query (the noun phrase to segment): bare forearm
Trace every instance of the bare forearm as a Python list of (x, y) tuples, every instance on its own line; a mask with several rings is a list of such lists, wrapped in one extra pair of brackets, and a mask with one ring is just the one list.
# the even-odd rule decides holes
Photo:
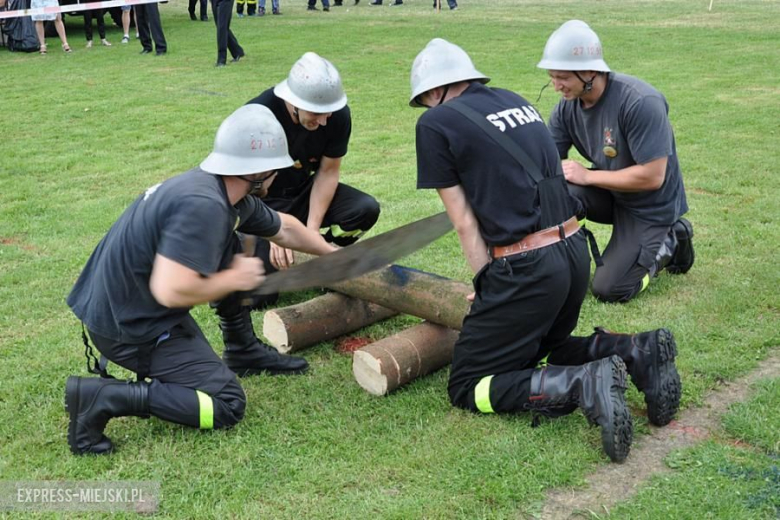
[(220, 299), (233, 292), (241, 290), (250, 290), (262, 283), (264, 273), (260, 259), (238, 255), (234, 259), (229, 268), (203, 277), (198, 272), (158, 254), (155, 259), (149, 283), (150, 290), (155, 299), (163, 306), (171, 308), (186, 308)]
[(282, 226), (278, 234), (269, 239), (276, 244), (283, 247), (307, 253), (318, 255), (327, 254), (337, 249), (326, 242), (319, 232), (308, 228), (302, 224), (296, 219), (290, 215), (279, 213), (282, 220)]
[(155, 297), (161, 305), (171, 308), (184, 308), (202, 304), (221, 299), (235, 291), (230, 288), (229, 279), (231, 273), (224, 271), (212, 275), (208, 277), (202, 277), (194, 280), (189, 284), (176, 287), (172, 287), (159, 295), (155, 294)]
[(571, 160), (562, 160), (562, 168), (567, 181), (572, 184), (587, 186), (594, 186), (615, 191), (630, 192), (653, 191), (658, 189), (662, 186), (665, 179), (667, 160), (666, 156), (643, 164), (639, 164), (613, 171), (597, 170), (588, 170), (581, 163)]
[(644, 165), (635, 165), (624, 169), (616, 171), (594, 170), (589, 171), (587, 175), (587, 183), (594, 186), (615, 191), (630, 192), (653, 191), (659, 189), (663, 182), (663, 176), (659, 176), (656, 172), (650, 171)]
[(467, 227), (469, 228), (456, 229), (463, 253), (473, 272), (476, 274), (485, 264), (489, 262), (489, 258), (487, 254), (487, 247), (483, 239), (479, 233), (477, 227)]
[(465, 196), (465, 192), (460, 184), (449, 188), (437, 189), (445, 208), (459, 238), (464, 256), (475, 274), (489, 261), (486, 244), (480, 233), (477, 219)]
[(332, 201), (339, 182), (339, 172), (330, 170), (326, 171), (321, 171), (316, 175), (310, 196), (309, 213), (306, 226), (310, 229), (315, 230), (319, 230), (324, 219), (324, 217)]
[(150, 289), (156, 300), (163, 306), (171, 308), (185, 308), (221, 299), (236, 290), (232, 271), (223, 271), (204, 277), (194, 273), (181, 276), (176, 274), (157, 272), (153, 271), (150, 283)]

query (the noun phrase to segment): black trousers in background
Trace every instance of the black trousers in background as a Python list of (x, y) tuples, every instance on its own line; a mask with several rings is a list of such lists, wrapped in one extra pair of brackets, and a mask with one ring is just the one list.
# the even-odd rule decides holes
[(594, 222), (612, 225), (612, 233), (606, 248), (602, 252), (603, 265), (596, 268), (592, 284), (592, 293), (600, 300), (610, 302), (627, 302), (647, 287), (650, 277), (650, 270), (654, 267), (657, 254), (664, 240), (670, 232), (672, 224), (666, 225), (651, 224), (638, 219), (625, 208), (615, 203), (614, 196), (606, 189), (568, 184), (569, 192), (583, 204), (586, 219)]
[(233, 0), (212, 0), (212, 13), (217, 29), (217, 46), (218, 52), (217, 59), (217, 63), (225, 64), (227, 60), (227, 51), (229, 50), (233, 58), (239, 57), (244, 55), (244, 50), (239, 44), (236, 38), (230, 29), (233, 6)]
[(577, 324), (582, 303), (587, 292), (590, 262), (584, 235), (581, 231), (567, 239), (544, 248), (491, 261), (473, 278), (476, 296), (455, 346), (448, 388), (451, 403), (455, 406), (477, 412), (486, 410), (478, 405), (477, 385), (485, 380), (490, 406), (494, 412), (521, 412), (529, 401), (531, 377), (538, 363), (547, 355), (549, 364), (571, 365), (574, 357), (582, 357), (578, 352), (585, 340), (571, 335)]
[[(200, 0), (200, 16), (201, 20), (207, 19), (207, 0)], [(193, 14), (195, 13), (195, 7), (199, 0), (189, 0), (189, 6), (188, 11)]]
[[(246, 404), (246, 396), (236, 376), (216, 354), (192, 317), (188, 316), (186, 320), (147, 345), (121, 343), (103, 337), (90, 330), (89, 334), (96, 348), (109, 360), (135, 373), (139, 370), (139, 353), (142, 348), (151, 347), (148, 378), (152, 380), (149, 389), (150, 414), (161, 419), (198, 428), (204, 428), (204, 420), (214, 429), (232, 427), (243, 418)], [(210, 402), (204, 403), (205, 396), (210, 396)]]
[[(371, 196), (348, 185), (339, 183), (337, 187), (330, 205), (324, 216), (321, 226), (321, 231), (326, 241), (344, 247), (356, 242), (362, 235), (373, 227), (379, 218), (380, 210), (379, 203)], [(309, 214), (309, 201), (313, 183), (311, 183), (293, 198), (264, 198), (263, 202), (276, 211), (287, 213), (295, 217), (305, 225)], [(270, 242), (258, 237), (255, 254), (263, 261), (266, 275), (277, 271), (270, 261)], [(254, 304), (259, 307), (272, 304), (277, 300), (278, 294), (257, 296)]]
[(136, 22), (139, 34), (140, 41), (144, 49), (148, 51), (152, 51), (152, 40), (154, 43), (155, 50), (158, 54), (167, 52), (167, 46), (162, 27), (157, 3), (149, 3), (135, 5)]
[(94, 10), (88, 10), (84, 12), (85, 35), (87, 41), (93, 41), (93, 36), (92, 21), (93, 17), (96, 19), (97, 23), (99, 37), (103, 40), (106, 36), (104, 18), (104, 13), (103, 9), (96, 9)]

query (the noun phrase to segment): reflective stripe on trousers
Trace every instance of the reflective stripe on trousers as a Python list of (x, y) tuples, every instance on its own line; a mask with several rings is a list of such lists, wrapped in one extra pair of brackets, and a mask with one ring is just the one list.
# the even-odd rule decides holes
[(493, 375), (490, 375), (482, 378), (476, 386), (474, 392), (475, 405), (480, 412), (485, 413), (494, 413), (492, 405), (490, 401), (490, 385)]
[(213, 429), (214, 421), (214, 410), (212, 398), (203, 392), (196, 390), (199, 403), (199, 429)]

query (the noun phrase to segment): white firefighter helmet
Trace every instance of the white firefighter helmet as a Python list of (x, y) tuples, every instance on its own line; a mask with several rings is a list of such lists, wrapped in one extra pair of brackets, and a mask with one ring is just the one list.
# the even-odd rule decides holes
[(313, 52), (307, 52), (294, 64), (287, 78), (274, 87), (274, 94), (299, 109), (321, 114), (334, 112), (344, 107), (347, 103), (347, 98), (343, 90), (340, 74), (332, 63)]
[(415, 107), (422, 106), (415, 100), (418, 96), (434, 88), (462, 81), (475, 80), (485, 84), (491, 80), (475, 68), (472, 61), (466, 52), (459, 46), (440, 38), (434, 38), (426, 46), (417, 56), (412, 65), (410, 82), (411, 86), (411, 97), (408, 105)]
[(601, 42), (597, 34), (584, 22), (580, 20), (570, 20), (561, 25), (549, 38), (545, 46), (542, 58), (536, 67), (547, 70), (574, 71), (588, 71), (609, 72), (610, 69), (604, 60)]
[(213, 150), (201, 164), (200, 169), (213, 174), (228, 176), (250, 175), (292, 166), (293, 161), (289, 155), (287, 141), (283, 128), (268, 107), (256, 104), (248, 104), (239, 108), (224, 120), (216, 133)]

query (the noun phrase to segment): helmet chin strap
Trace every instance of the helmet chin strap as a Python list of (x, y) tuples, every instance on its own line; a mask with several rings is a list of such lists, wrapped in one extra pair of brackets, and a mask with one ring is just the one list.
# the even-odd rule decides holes
[(598, 76), (598, 72), (594, 73), (593, 77), (587, 81), (582, 78), (577, 71), (573, 71), (576, 76), (583, 84), (583, 92), (586, 93), (591, 92), (593, 87), (593, 82), (596, 78)]
[(433, 106), (426, 105), (422, 103), (421, 98), (422, 94), (418, 95), (415, 99), (418, 104), (424, 107), (429, 109), (442, 104), (445, 100), (450, 88), (450, 85), (446, 85), (441, 95), (437, 104)]
[(437, 106), (442, 104), (445, 100), (450, 88), (450, 85), (446, 85), (441, 96), (437, 105)]
[(243, 176), (238, 176), (238, 178), (247, 182), (251, 185), (249, 193), (252, 193), (261, 190), (266, 179), (256, 180), (249, 179)]
[(539, 94), (535, 102), (536, 103), (538, 103), (541, 98), (543, 92), (552, 82), (551, 78), (540, 90)]
[(293, 106), (293, 114), (296, 120), (296, 124), (300, 124), (300, 119), (299, 112), (297, 107)]

